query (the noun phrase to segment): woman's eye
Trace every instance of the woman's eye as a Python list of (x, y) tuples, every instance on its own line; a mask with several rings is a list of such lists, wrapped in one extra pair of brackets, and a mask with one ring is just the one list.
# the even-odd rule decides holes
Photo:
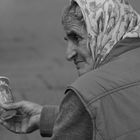
[(72, 40), (78, 43), (78, 42), (82, 40), (82, 37), (78, 35), (74, 34), (72, 37)]
[(77, 42), (78, 41), (80, 40), (79, 36), (75, 35), (77, 36), (74, 36), (74, 38)]
[(83, 39), (83, 37), (73, 32), (68, 34), (67, 33), (67, 37), (63, 37), (65, 38), (63, 39), (67, 41), (70, 40), (77, 44), (78, 43)]

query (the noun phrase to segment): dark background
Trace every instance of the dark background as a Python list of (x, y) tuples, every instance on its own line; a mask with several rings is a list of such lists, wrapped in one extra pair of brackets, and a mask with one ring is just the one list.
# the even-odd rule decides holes
[[(11, 83), (11, 87), (16, 101), (27, 100), (38, 103), (43, 105), (48, 104), (59, 104), (62, 99), (66, 86), (72, 82), (77, 76), (77, 74), (74, 65), (69, 62), (65, 61), (65, 56), (66, 44), (63, 40), (64, 34), (63, 29), (61, 25), (61, 17), (64, 6), (68, 4), (69, 0), (0, 0), (0, 75), (9, 77)], [(0, 127), (0, 140), (40, 140), (42, 139), (38, 131), (31, 134), (25, 135), (21, 135), (13, 134), (1, 126)], [(139, 6), (140, 2), (139, 0), (131, 0), (130, 2), (139, 13), (140, 11)]]

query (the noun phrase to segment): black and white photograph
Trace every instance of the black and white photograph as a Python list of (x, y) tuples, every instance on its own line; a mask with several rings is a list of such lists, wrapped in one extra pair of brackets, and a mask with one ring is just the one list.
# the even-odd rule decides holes
[(140, 140), (140, 7), (140, 0), (0, 0), (0, 140)]

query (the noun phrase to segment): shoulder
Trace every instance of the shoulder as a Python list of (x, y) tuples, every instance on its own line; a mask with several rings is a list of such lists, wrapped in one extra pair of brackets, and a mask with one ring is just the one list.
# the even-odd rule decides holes
[(69, 87), (68, 85), (68, 89), (73, 89), (80, 97), (88, 102), (90, 99), (96, 97), (101, 96), (108, 91), (119, 88), (119, 87), (124, 86), (128, 84), (128, 85), (132, 83), (139, 82), (140, 80), (140, 73), (139, 75), (140, 67), (140, 60), (139, 62), (140, 56), (140, 49), (136, 49), (125, 54), (104, 65), (99, 68), (87, 73), (87, 74), (84, 75), (75, 80)]
[(78, 115), (78, 112), (83, 111), (84, 107), (82, 103), (79, 98), (74, 91), (70, 89), (71, 90), (67, 90), (67, 91), (64, 98), (63, 99), (60, 106), (60, 113), (62, 111), (64, 115), (64, 111), (66, 111), (66, 115), (68, 113), (74, 114), (77, 113)]
[(69, 90), (63, 99), (60, 106), (59, 114), (55, 122), (53, 134), (53, 138), (64, 139), (68, 139), (68, 138), (84, 140), (87, 139), (91, 139), (92, 135), (92, 122), (90, 116), (86, 110), (84, 106), (76, 94), (71, 90)]

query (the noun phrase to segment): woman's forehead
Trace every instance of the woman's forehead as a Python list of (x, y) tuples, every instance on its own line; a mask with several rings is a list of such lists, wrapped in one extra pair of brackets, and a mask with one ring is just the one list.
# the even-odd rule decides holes
[(87, 32), (86, 29), (85, 25), (83, 24), (81, 24), (81, 22), (77, 20), (70, 20), (72, 21), (64, 22), (63, 24), (65, 33), (66, 32), (67, 33), (74, 32), (78, 34), (85, 34)]

